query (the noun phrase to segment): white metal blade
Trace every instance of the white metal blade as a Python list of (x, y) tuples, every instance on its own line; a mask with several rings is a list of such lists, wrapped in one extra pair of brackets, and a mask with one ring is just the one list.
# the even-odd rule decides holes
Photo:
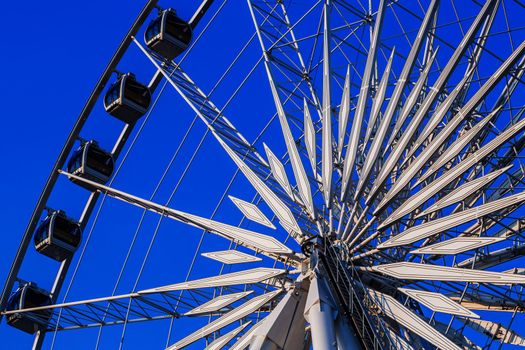
[(389, 328), (387, 328), (388, 334), (392, 340), (393, 342), (393, 346), (398, 350), (415, 350), (415, 349), (406, 339)]
[(314, 176), (317, 179), (318, 176), (317, 173), (316, 136), (315, 130), (309, 109), (307, 102), (304, 99), (304, 135), (305, 143), (310, 162)]
[(277, 229), (272, 223), (261, 211), (256, 205), (231, 196), (228, 196), (230, 199), (237, 207), (249, 220), (253, 221), (270, 228)]
[(294, 199), (293, 191), (288, 179), (285, 169), (284, 165), (282, 163), (266, 144), (263, 144), (268, 160), (271, 170), (273, 176), (282, 188), (283, 188), (290, 198)]
[[(354, 197), (354, 202), (358, 199), (371, 174), (371, 171), (378, 157), (380, 149), (379, 143), (373, 143), (371, 148), (367, 155), (360, 175), (359, 180)], [(388, 76), (390, 71), (395, 50), (392, 50), (390, 57), (381, 82), (380, 83), (379, 91), (373, 104), (371, 118), (370, 122), (368, 126), (367, 134), (371, 131), (380, 111), (380, 108), (383, 102), (385, 92), (388, 80)], [(365, 145), (367, 138), (365, 135)]]
[(244, 333), (242, 337), (238, 339), (236, 343), (234, 343), (230, 349), (231, 350), (245, 350), (250, 344), (255, 331), (262, 323), (265, 320), (263, 319), (251, 327), (248, 331)]
[(338, 128), (338, 141), (337, 158), (341, 160), (345, 139), (347, 126), (350, 109), (350, 68), (348, 65), (347, 69), (343, 91), (342, 96), (339, 112), (338, 121), (339, 121)]
[(184, 282), (161, 287), (139, 291), (140, 294), (155, 293), (160, 292), (186, 290), (204, 288), (221, 287), (233, 285), (258, 283), (276, 277), (286, 274), (286, 270), (260, 267), (252, 269), (240, 271), (191, 281)]
[(372, 269), (377, 272), (399, 279), (412, 280), (446, 281), (455, 282), (466, 282), (479, 283), (502, 284), (525, 284), (525, 276), (519, 275), (515, 275), (504, 273), (483, 271), (464, 268), (459, 268), (440, 266), (436, 265), (405, 262), (400, 262), (396, 263), (373, 266)]
[(509, 206), (521, 203), (525, 200), (525, 191), (517, 194), (494, 201), (472, 208), (424, 223), (423, 224), (411, 227), (377, 246), (378, 249), (382, 249), (404, 245), (413, 243), (425, 238), (438, 234), (452, 228), (500, 210)]
[(331, 189), (333, 166), (332, 133), (331, 89), (331, 77), (330, 54), (330, 11), (331, 5), (325, 1), (323, 13), (324, 22), (323, 45), (323, 98), (322, 121), (322, 174), (323, 194), (326, 208), (331, 208)]
[(242, 292), (230, 294), (224, 294), (212, 299), (205, 303), (200, 305), (185, 313), (184, 316), (193, 316), (207, 314), (218, 311), (231, 304), (247, 296), (254, 291), (245, 291), (247, 292)]
[(439, 104), (434, 112), (427, 122), (423, 130), (414, 143), (406, 158), (409, 159), (428, 137), (431, 133), (435, 131), (437, 127), (451, 108), (457, 97), (460, 92), (464, 90), (464, 87), (470, 75), (468, 72), (456, 86), (449, 94), (443, 102)]
[(275, 298), (283, 291), (280, 290), (275, 291), (260, 295), (255, 297), (231, 311), (227, 313), (186, 337), (182, 339), (173, 345), (167, 348), (167, 350), (181, 349), (210, 334), (254, 312)]
[(222, 336), (218, 338), (208, 345), (204, 350), (219, 350), (221, 349), (244, 329), (251, 324), (251, 321), (248, 321), (236, 328)]
[(392, 65), (393, 59), (395, 52), (395, 48), (393, 48), (386, 66), (373, 101), (372, 107), (365, 136), (364, 143), (366, 145), (372, 132), (374, 126), (379, 116), (382, 106), (384, 102), (389, 79)]
[(435, 244), (416, 249), (410, 252), (413, 254), (422, 254), (445, 255), (456, 255), (467, 251), (472, 250), (505, 240), (505, 237), (475, 237), (477, 236), (470, 237), (462, 236), (443, 241)]
[(424, 305), (433, 311), (471, 318), (479, 318), (479, 315), (471, 311), (452, 300), (446, 296), (440, 293), (418, 290), (403, 288), (399, 288), (397, 289), (413, 299)]
[(406, 328), (417, 334), (438, 348), (444, 350), (462, 350), (458, 346), (441, 333), (435, 329), (425, 321), (415, 314), (392, 297), (388, 295), (372, 290), (369, 290), (369, 293), (374, 301), (385, 315), (392, 319)]
[(228, 265), (233, 264), (256, 262), (263, 260), (261, 258), (241, 252), (237, 250), (226, 250), (224, 251), (219, 251), (203, 253), (201, 255), (208, 258), (215, 260)]
[(279, 252), (283, 253), (287, 250), (288, 252), (292, 251), (279, 241), (273, 237), (227, 224), (193, 215), (186, 213), (185, 217), (196, 224), (207, 228), (213, 231), (217, 232), (226, 237), (230, 236), (237, 240), (235, 237), (240, 237), (239, 241), (254, 246), (260, 247), (262, 251), (271, 252)]
[(412, 89), (402, 108), (398, 118), (396, 121), (394, 128), (388, 141), (385, 150), (390, 146), (397, 135), (401, 129), (404, 123), (410, 114), (416, 103), (427, 81), (430, 70), (432, 66), (434, 60), (439, 50), (436, 48), (427, 63), (423, 71), (420, 75), (416, 83)]
[(418, 218), (433, 212), (444, 208), (452, 204), (459, 202), (468, 197), (494, 180), (503, 173), (512, 167), (512, 164), (506, 167), (492, 172), (486, 175), (481, 177), (465, 183), (452, 191), (447, 195), (443, 197), (437, 201), (429, 207), (417, 215), (416, 214), (416, 218)]
[[(493, 119), (494, 116), (500, 112), (501, 108), (497, 108), (477, 124), (455, 140), (440, 156), (427, 170), (424, 175), (419, 178), (416, 185), (421, 183), (434, 173), (440, 168), (447, 163), (454, 157), (460, 153), (462, 149), (468, 145), (481, 130), (487, 127), (489, 122)], [(423, 152), (419, 158), (423, 158), (424, 155), (431, 154), (424, 159), (428, 159), (432, 155), (431, 152)]]

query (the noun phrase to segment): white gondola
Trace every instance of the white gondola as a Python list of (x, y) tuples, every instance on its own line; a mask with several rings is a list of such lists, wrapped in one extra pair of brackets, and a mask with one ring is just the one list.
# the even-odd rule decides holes
[[(51, 304), (51, 298), (49, 293), (39, 288), (34, 283), (26, 283), (18, 288), (11, 296), (8, 303), (7, 310), (22, 310), (31, 308), (47, 306)], [(32, 334), (40, 330), (45, 329), (52, 313), (50, 309), (36, 311), (19, 313), (9, 313), (7, 316), (7, 322), (9, 325), (28, 333)]]
[(54, 211), (48, 215), (38, 227), (35, 233), (34, 238), (35, 247), (38, 252), (51, 258), (58, 261), (62, 261), (71, 257), (80, 245), (82, 236), (80, 224), (72, 219), (68, 218), (63, 211)]
[(149, 88), (136, 80), (135, 75), (130, 73), (120, 75), (116, 82), (111, 85), (104, 97), (104, 105), (106, 112), (128, 124), (133, 124), (147, 112), (151, 102), (151, 94)]
[[(69, 160), (67, 168), (69, 173), (98, 183), (105, 184), (110, 178), (114, 169), (114, 162), (113, 155), (99, 147), (97, 142), (92, 140), (92, 141), (85, 142), (77, 149)], [(91, 190), (93, 189), (84, 183), (70, 179), (74, 182)]]
[(192, 39), (192, 27), (186, 22), (178, 17), (173, 9), (165, 9), (148, 26), (145, 32), (144, 37), (146, 44), (149, 48), (168, 60), (172, 60), (186, 50)]

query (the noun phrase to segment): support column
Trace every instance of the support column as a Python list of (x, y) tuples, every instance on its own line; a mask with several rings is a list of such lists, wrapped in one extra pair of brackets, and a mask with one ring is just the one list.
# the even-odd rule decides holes
[(357, 335), (354, 331), (353, 328), (342, 315), (338, 315), (338, 316), (335, 322), (335, 328), (337, 344), (337, 348), (340, 350), (362, 350), (363, 348), (359, 340)]
[(337, 344), (334, 320), (336, 315), (336, 310), (332, 303), (332, 299), (327, 289), (323, 278), (315, 271), (312, 277), (304, 311), (304, 318), (310, 323), (311, 331), (312, 345), (314, 350), (337, 350)]
[(281, 300), (274, 310), (264, 319), (262, 324), (255, 330), (249, 350), (269, 350), (292, 349), (302, 349), (305, 341), (305, 319), (303, 314), (310, 281), (306, 279), (301, 281), (296, 282), (294, 288), (289, 290), (285, 297)]

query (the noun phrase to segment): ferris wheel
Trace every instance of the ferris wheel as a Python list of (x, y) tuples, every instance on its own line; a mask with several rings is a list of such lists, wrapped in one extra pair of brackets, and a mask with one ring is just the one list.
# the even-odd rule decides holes
[[(520, 0), (327, 0), (297, 1), (288, 0), (204, 1), (185, 18), (175, 2), (150, 0), (146, 3), (109, 62), (83, 108), (53, 168), (24, 233), (0, 299), (1, 327), (12, 327), (34, 338), (33, 349), (69, 347), (84, 332), (92, 332), (93, 348), (136, 348), (138, 338), (167, 349), (501, 349), (525, 347), (525, 214), (524, 210), (525, 100), (525, 4)], [(250, 34), (242, 45), (223, 37), (215, 50), (231, 53), (216, 83), (205, 80), (221, 55), (207, 57), (210, 67), (191, 66), (191, 56), (213, 32), (227, 5), (246, 16), (250, 28), (225, 28)], [(145, 162), (152, 160), (140, 152), (142, 134), (158, 115), (151, 141), (167, 127), (173, 128), (170, 147), (155, 145), (155, 152), (168, 154), (168, 163), (149, 184), (149, 164), (126, 169), (134, 153)], [(91, 267), (117, 269), (117, 277), (105, 295), (83, 280), (105, 272)], [(102, 138), (101, 120), (111, 124), (112, 137)], [(41, 283), (35, 274), (45, 268), (51, 282)], [(232, 77), (231, 92), (220, 92), (222, 81)], [(112, 244), (101, 244), (109, 234), (119, 236)], [(190, 172), (199, 155), (203, 155), (199, 170)], [(144, 64), (152, 74), (144, 78)], [(153, 182), (153, 192), (143, 195)], [(188, 184), (185, 177), (199, 177)], [(96, 265), (104, 254), (104, 265)]]

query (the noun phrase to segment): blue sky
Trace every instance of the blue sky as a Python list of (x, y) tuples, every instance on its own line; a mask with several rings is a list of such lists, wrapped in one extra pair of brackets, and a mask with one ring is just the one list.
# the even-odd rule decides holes
[[(63, 1), (45, 2), (30, 0), (23, 7), (13, 2), (4, 3), (0, 12), (1, 77), (0, 92), (3, 109), (0, 143), (3, 150), (2, 184), (0, 188), (3, 250), (0, 266), (0, 280), (4, 280), (36, 201), (58, 154), (85, 101), (117, 46), (143, 5), (142, 1), (107, 1), (93, 0), (82, 4)], [(152, 116), (141, 133), (113, 187), (148, 198), (195, 115), (169, 86)], [(111, 292), (143, 211), (109, 198), (105, 203), (68, 299), (73, 300), (105, 296)], [(254, 31), (245, 1), (230, 1), (207, 34), (188, 57), (183, 67), (204, 91), (210, 91), (225, 69)], [(211, 215), (235, 171), (234, 165), (223, 153), (212, 138), (207, 138), (169, 206), (207, 217)], [(200, 237), (201, 231), (164, 219), (137, 288), (148, 288), (184, 281)], [(225, 113), (249, 140), (253, 140), (275, 110), (264, 71), (259, 67)], [(143, 258), (158, 222), (155, 214), (147, 214), (139, 232), (137, 242), (116, 293), (127, 293), (132, 289)], [(165, 345), (169, 323), (160, 321), (145, 325), (132, 325), (126, 333), (124, 349), (161, 349)], [(154, 200), (165, 204), (205, 131), (202, 123), (197, 122)], [(99, 141), (102, 147), (110, 148), (123, 124), (106, 115), (99, 102), (81, 136)], [(221, 107), (260, 56), (259, 44), (255, 39), (240, 60), (235, 70), (214, 93), (213, 100)], [(53, 208), (66, 210), (72, 217), (78, 217), (88, 194), (62, 178), (48, 204)], [(21, 278), (37, 281), (41, 287), (48, 289), (58, 264), (38, 255), (31, 248), (21, 272)], [(155, 68), (133, 45), (119, 67), (122, 72), (133, 71), (141, 82), (148, 82)], [(57, 338), (54, 349), (70, 349), (74, 340), (76, 349), (94, 349), (98, 329), (61, 333)], [(26, 349), (31, 343), (32, 337), (5, 326), (5, 321), (0, 327), (1, 349)], [(208, 276), (219, 272), (220, 264), (198, 256), (197, 267), (191, 278)], [(278, 125), (272, 123), (264, 139), (278, 155), (284, 150)], [(216, 218), (236, 225), (242, 217), (230, 202), (224, 202)], [(114, 327), (104, 332), (100, 349), (118, 348), (122, 328)], [(180, 338), (203, 322), (177, 319), (170, 342)], [(255, 193), (244, 181), (234, 181), (230, 194), (250, 202)], [(181, 17), (189, 19), (199, 1), (181, 0), (174, 2)], [(227, 241), (208, 235), (203, 243), (208, 251), (228, 248)], [(254, 224), (247, 224), (263, 232), (271, 233)], [(51, 345), (49, 335), (45, 348)], [(213, 10), (223, 1), (217, 0)]]

